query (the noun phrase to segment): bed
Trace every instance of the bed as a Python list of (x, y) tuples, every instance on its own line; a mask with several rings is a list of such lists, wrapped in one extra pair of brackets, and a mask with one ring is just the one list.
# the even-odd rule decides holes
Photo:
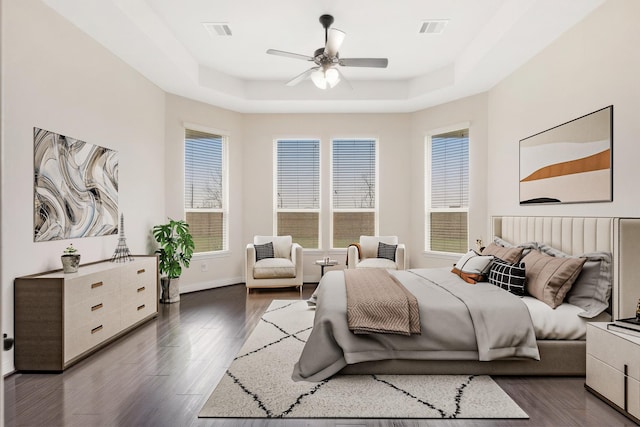
[[(564, 335), (562, 339), (554, 339), (553, 327), (541, 338), (534, 338), (538, 354), (532, 354), (529, 341), (525, 343), (523, 349), (508, 350), (497, 360), (485, 361), (472, 349), (464, 348), (462, 352), (433, 352), (424, 357), (401, 352), (383, 351), (378, 361), (368, 356), (359, 361), (352, 349), (345, 350), (350, 362), (343, 360), (330, 361), (324, 369), (318, 362), (320, 351), (304, 351), (294, 371), (294, 379), (318, 381), (337, 372), (348, 374), (476, 374), (503, 375), (547, 375), (580, 376), (585, 375), (585, 359), (586, 345), (582, 333)], [(492, 217), (492, 232), (494, 236), (514, 244), (526, 242), (536, 242), (568, 256), (607, 252), (611, 254), (610, 274), (611, 286), (610, 305), (607, 310), (589, 321), (600, 321), (612, 318), (629, 317), (635, 315), (635, 306), (640, 296), (640, 287), (636, 283), (640, 268), (636, 260), (640, 259), (640, 219), (627, 218), (563, 217), (509, 217)], [(315, 320), (324, 311), (322, 299), (339, 298), (341, 283), (326, 284), (331, 281), (340, 282), (341, 272), (335, 271), (325, 276), (319, 290), (324, 287), (334, 287), (330, 297), (320, 295)], [(307, 345), (320, 349), (333, 344), (328, 342), (326, 337), (313, 337), (319, 325), (315, 325)], [(571, 317), (578, 313), (563, 305), (552, 311)], [(532, 297), (525, 305), (532, 312), (542, 309)], [(425, 271), (411, 271), (403, 274), (423, 275)], [(329, 332), (337, 334), (344, 333), (337, 330)], [(456, 331), (448, 331), (453, 338)], [(494, 307), (489, 312), (500, 311)], [(386, 343), (393, 349), (394, 343)], [(329, 329), (337, 327), (332, 324)]]

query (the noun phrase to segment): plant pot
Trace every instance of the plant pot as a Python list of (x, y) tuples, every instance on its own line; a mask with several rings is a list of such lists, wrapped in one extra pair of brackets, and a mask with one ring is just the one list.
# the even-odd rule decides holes
[(161, 277), (161, 295), (160, 302), (167, 304), (178, 302), (180, 301), (179, 284), (179, 278), (175, 278), (171, 279), (166, 277)]
[(81, 254), (63, 254), (61, 257), (62, 264), (64, 273), (77, 273), (80, 262)]

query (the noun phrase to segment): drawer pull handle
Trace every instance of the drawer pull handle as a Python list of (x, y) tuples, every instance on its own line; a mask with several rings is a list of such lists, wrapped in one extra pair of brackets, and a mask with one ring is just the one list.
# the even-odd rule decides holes
[(137, 289), (138, 294), (139, 292), (143, 292), (146, 288), (144, 286)]
[(98, 304), (91, 307), (91, 311), (95, 311), (99, 309), (103, 308), (103, 304), (101, 303)]
[(145, 308), (145, 304), (143, 304), (139, 306), (137, 308), (138, 312), (139, 311)]
[(91, 285), (91, 289), (92, 289), (99, 288), (97, 287), (103, 286), (103, 282), (101, 281), (99, 282), (94, 283)]
[(93, 334), (97, 332), (98, 332), (103, 329), (103, 325), (99, 325), (101, 326), (96, 327), (91, 330), (92, 335)]
[(141, 269), (137, 271), (137, 274), (141, 274), (145, 272), (145, 269)]
[(623, 397), (624, 399), (623, 404), (623, 408), (625, 412), (628, 412), (628, 365), (624, 363), (624, 379), (623, 388), (624, 386), (623, 392), (624, 396)]

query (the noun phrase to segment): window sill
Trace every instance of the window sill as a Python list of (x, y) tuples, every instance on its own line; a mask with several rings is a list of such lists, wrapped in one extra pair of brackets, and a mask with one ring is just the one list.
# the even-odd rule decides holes
[(192, 259), (195, 260), (202, 260), (220, 258), (224, 258), (229, 257), (232, 255), (231, 251), (227, 250), (222, 250), (224, 251), (217, 251), (197, 253), (193, 255)]

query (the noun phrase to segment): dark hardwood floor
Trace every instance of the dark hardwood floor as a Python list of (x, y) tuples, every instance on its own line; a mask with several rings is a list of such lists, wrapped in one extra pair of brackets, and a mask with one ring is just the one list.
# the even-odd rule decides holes
[[(530, 420), (361, 420), (357, 419), (273, 420), (198, 419), (196, 415), (272, 299), (298, 299), (300, 294), (293, 290), (257, 290), (247, 296), (243, 284), (183, 295), (180, 303), (160, 306), (160, 316), (60, 374), (14, 374), (5, 378), (5, 426), (12, 426), (330, 426), (581, 426), (630, 426), (634, 424), (585, 390), (583, 378), (499, 377), (495, 380), (530, 416)], [(314, 290), (314, 285), (305, 285), (304, 299)]]

